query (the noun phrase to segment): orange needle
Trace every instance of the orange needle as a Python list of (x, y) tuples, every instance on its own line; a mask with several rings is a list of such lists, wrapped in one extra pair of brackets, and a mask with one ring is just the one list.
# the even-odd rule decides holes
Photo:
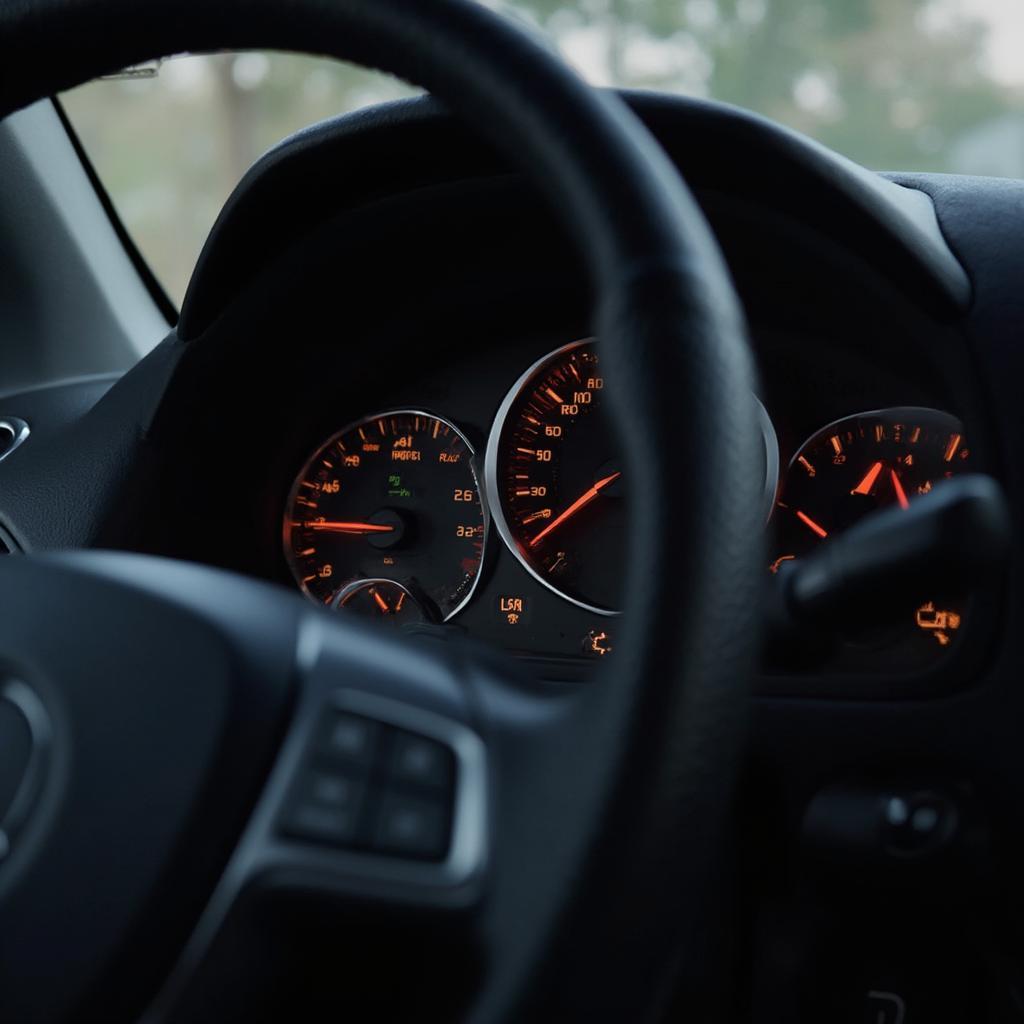
[(822, 539), (828, 537), (828, 532), (805, 513), (798, 510), (795, 515)]
[(374, 588), (371, 592), (374, 600), (383, 614), (387, 614), (390, 612), (390, 608), (386, 602)]
[(909, 501), (895, 470), (890, 469), (890, 472), (893, 485), (901, 508), (906, 510), (909, 506)]
[(311, 521), (302, 524), (303, 526), (314, 530), (358, 535), (394, 532), (395, 527), (391, 525), (360, 522)]
[(856, 488), (851, 491), (851, 494), (858, 495), (868, 495), (875, 483), (883, 467), (883, 463), (879, 461), (873, 464)]
[(567, 520), (598, 497), (602, 490), (620, 477), (622, 472), (616, 472), (597, 482), (544, 528), (529, 542), (529, 547), (535, 547), (545, 537)]

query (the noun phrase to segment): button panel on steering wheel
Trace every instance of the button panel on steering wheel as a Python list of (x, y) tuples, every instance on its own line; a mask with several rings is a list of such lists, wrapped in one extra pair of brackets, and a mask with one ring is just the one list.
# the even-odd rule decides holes
[(457, 772), (454, 752), (443, 742), (365, 716), (330, 708), (323, 713), (317, 725), (311, 749), (299, 771), (281, 816), (279, 828), (289, 838), (393, 856), (432, 861), (442, 860), (449, 849)]

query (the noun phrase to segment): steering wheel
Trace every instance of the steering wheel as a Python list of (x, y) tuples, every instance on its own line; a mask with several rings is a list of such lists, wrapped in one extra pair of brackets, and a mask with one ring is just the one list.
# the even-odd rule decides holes
[[(676, 984), (699, 986), (711, 969), (715, 884), (741, 747), (756, 626), (761, 537), (758, 437), (742, 315), (711, 233), (672, 165), (622, 102), (585, 84), (527, 30), (468, 0), (0, 0), (0, 115), (109, 71), (171, 53), (271, 47), (330, 56), (389, 71), (436, 93), (529, 178), (568, 228), (589, 271), (613, 421), (629, 480), (625, 621), (613, 661), (593, 684), (566, 691), (518, 681), (498, 658), (455, 644), (415, 645), (313, 608), (292, 593), (211, 569), (142, 555), (95, 551), (9, 557), (0, 564), (1, 709), (17, 708), (29, 739), (14, 779), (18, 791), (2, 822), (6, 856), (0, 861), (0, 1013), (4, 1020), (169, 1019), (224, 923), (256, 890), (304, 898), (341, 916), (354, 907), (400, 932), (411, 920), (464, 933), (478, 969), (452, 970), (459, 1017), (475, 1020), (637, 1020), (655, 1017)], [(309, 790), (352, 811), (318, 815)], [(123, 399), (145, 377), (145, 362), (114, 389)], [(398, 986), (415, 965), (397, 952), (390, 969)], [(322, 756), (343, 768), (325, 781), (318, 773)]]

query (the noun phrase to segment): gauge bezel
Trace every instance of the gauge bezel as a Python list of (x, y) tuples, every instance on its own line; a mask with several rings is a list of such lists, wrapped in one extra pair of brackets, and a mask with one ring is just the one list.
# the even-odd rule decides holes
[(786, 468), (786, 474), (780, 483), (785, 484), (785, 478), (793, 471), (797, 461), (811, 443), (828, 432), (833, 430), (840, 424), (855, 420), (868, 419), (874, 417), (896, 420), (904, 419), (913, 420), (922, 416), (935, 417), (937, 416), (955, 423), (966, 436), (967, 429), (965, 425), (958, 416), (948, 411), (929, 406), (892, 406), (850, 413), (836, 418), (813, 431), (795, 448)]
[[(437, 421), (451, 429), (464, 445), (469, 454), (468, 463), (480, 501), (484, 529), (480, 554), (480, 564), (469, 589), (461, 602), (442, 618), (441, 622), (448, 622), (460, 613), (473, 598), (483, 575), (491, 524), (491, 519), (485, 486), (481, 486), (482, 477), (476, 450), (464, 432), (446, 417), (422, 408), (399, 408), (380, 411), (356, 419), (330, 435), (314, 449), (298, 471), (289, 490), (281, 519), (282, 525), (282, 542), (285, 561), (293, 582), (301, 594), (318, 606), (322, 603), (315, 600), (296, 577), (291, 561), (292, 555), (290, 540), (289, 513), (294, 504), (303, 480), (320, 453), (344, 435), (379, 419), (392, 416), (420, 416)], [(382, 577), (384, 581), (406, 589), (399, 580)], [(351, 580), (339, 587), (339, 592), (352, 583), (361, 581)], [(335, 594), (329, 607), (334, 607)]]
[[(512, 407), (535, 377), (546, 365), (581, 347), (598, 344), (594, 337), (576, 340), (553, 350), (539, 358), (524, 371), (509, 390), (499, 407), (492, 425), (485, 450), (484, 475), (487, 503), (491, 508), (492, 520), (506, 547), (533, 579), (565, 601), (587, 612), (606, 617), (616, 617), (622, 614), (621, 610), (609, 609), (591, 604), (565, 593), (543, 576), (530, 564), (517, 545), (505, 515), (498, 476), (498, 465), (501, 440)], [(767, 410), (757, 397), (753, 396), (757, 406), (760, 427), (765, 448), (766, 481), (764, 491), (765, 523), (769, 519), (774, 508), (779, 483), (780, 455), (776, 431)]]

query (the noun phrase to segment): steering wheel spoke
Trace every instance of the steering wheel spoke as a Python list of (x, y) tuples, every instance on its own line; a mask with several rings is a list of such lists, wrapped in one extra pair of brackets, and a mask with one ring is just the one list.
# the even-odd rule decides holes
[(467, 720), (466, 699), (450, 664), (430, 651), (408, 651), (404, 643), (383, 634), (313, 614), (302, 624), (299, 645), (300, 696), (292, 722), (264, 791), (226, 873), (223, 889), (241, 891), (257, 883), (274, 888), (294, 888), (423, 905), (465, 905), (476, 897), (487, 860), (488, 759), (483, 741)]

